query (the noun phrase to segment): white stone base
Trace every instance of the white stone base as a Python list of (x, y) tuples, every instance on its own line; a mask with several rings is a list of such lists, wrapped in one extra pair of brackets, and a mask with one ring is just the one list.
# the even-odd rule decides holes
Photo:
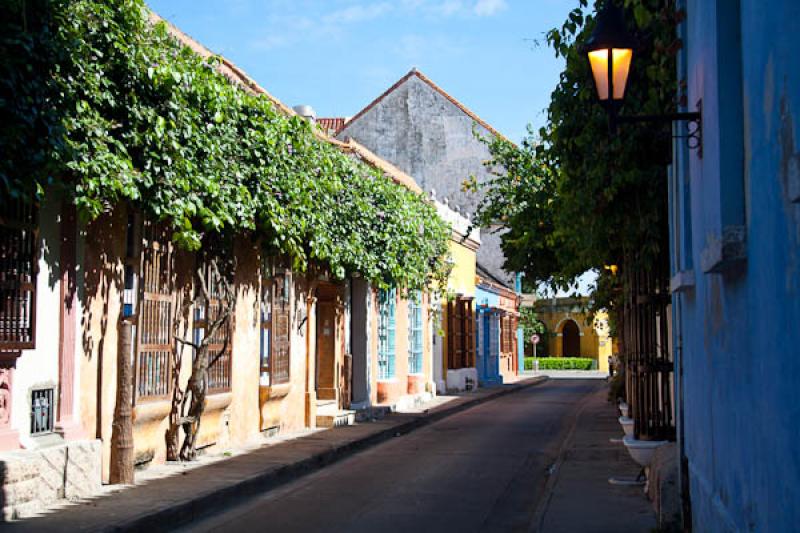
[(430, 402), (435, 396), (429, 392), (424, 392), (414, 395), (404, 395), (392, 406), (392, 410), (397, 411), (404, 411), (413, 409), (421, 406), (426, 403)]
[(452, 391), (459, 392), (467, 390), (475, 390), (478, 385), (478, 378), (477, 369), (473, 368), (464, 368), (460, 369), (447, 371), (446, 384), (446, 391)]
[(59, 499), (75, 500), (95, 495), (101, 488), (101, 444), (99, 440), (91, 441), (70, 441), (50, 447), (33, 450), (18, 450), (0, 453), (0, 462), (4, 468), (2, 486), (5, 496), (2, 512), (5, 520), (28, 517), (43, 510)]

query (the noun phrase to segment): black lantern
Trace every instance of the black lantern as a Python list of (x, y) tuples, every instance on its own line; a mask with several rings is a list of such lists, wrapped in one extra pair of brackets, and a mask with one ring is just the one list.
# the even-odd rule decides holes
[(598, 98), (603, 104), (613, 107), (615, 103), (620, 103), (624, 97), (635, 45), (635, 41), (626, 28), (622, 11), (609, 0), (598, 15), (595, 28), (585, 45), (584, 50), (588, 57), (593, 75)]
[(614, 0), (607, 0), (598, 14), (594, 30), (582, 49), (587, 55), (592, 72), (598, 99), (606, 108), (609, 113), (610, 132), (615, 134), (617, 123), (646, 122), (670, 123), (674, 121), (686, 121), (690, 124), (689, 131), (686, 137), (690, 148), (696, 148), (702, 157), (701, 134), (701, 114), (699, 110), (695, 112), (681, 112), (659, 115), (617, 116), (623, 100), (632, 64), (636, 41), (627, 29), (622, 9), (615, 5)]

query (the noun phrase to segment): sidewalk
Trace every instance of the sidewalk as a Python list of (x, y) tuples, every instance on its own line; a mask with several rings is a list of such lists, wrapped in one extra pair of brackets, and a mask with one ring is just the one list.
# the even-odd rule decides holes
[(641, 469), (630, 457), (622, 443), (610, 443), (609, 438), (622, 438), (623, 432), (617, 419), (618, 411), (606, 401), (607, 388), (603, 387), (599, 392), (587, 398), (580, 410), (571, 433), (566, 439), (559, 458), (553, 466), (553, 471), (531, 530), (544, 533), (577, 532), (609, 533), (630, 532), (648, 532), (657, 528), (655, 513), (641, 486), (611, 486), (607, 480), (611, 477), (635, 477)]
[(150, 480), (97, 498), (67, 506), (45, 515), (4, 525), (9, 531), (166, 531), (255, 495), (289, 482), (393, 437), (398, 436), (481, 403), (545, 381), (544, 377), (522, 379), (514, 384), (500, 386), (463, 394), (448, 402), (417, 413), (394, 413), (375, 421), (314, 432), (295, 439), (256, 449), (251, 452), (183, 471), (178, 475)]

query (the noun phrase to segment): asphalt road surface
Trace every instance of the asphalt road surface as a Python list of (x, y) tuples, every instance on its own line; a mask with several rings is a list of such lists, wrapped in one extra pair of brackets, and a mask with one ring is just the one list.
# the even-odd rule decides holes
[(442, 531), (527, 531), (534, 519), (551, 468), (583, 402), (605, 384), (595, 380), (553, 380), (482, 404), (367, 450), (306, 477), (243, 502), (225, 512), (192, 524), (183, 531), (370, 532), (380, 533)]

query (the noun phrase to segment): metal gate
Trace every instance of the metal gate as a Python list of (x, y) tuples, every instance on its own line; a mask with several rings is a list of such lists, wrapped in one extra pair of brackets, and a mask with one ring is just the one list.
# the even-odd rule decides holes
[(624, 309), (621, 315), (623, 338), (622, 349), (626, 359), (626, 387), (634, 421), (634, 433), (637, 438), (643, 440), (675, 440), (672, 381), (673, 360), (670, 348), (670, 296), (667, 277), (662, 269), (654, 268), (649, 270), (635, 270), (626, 274), (626, 293)]

